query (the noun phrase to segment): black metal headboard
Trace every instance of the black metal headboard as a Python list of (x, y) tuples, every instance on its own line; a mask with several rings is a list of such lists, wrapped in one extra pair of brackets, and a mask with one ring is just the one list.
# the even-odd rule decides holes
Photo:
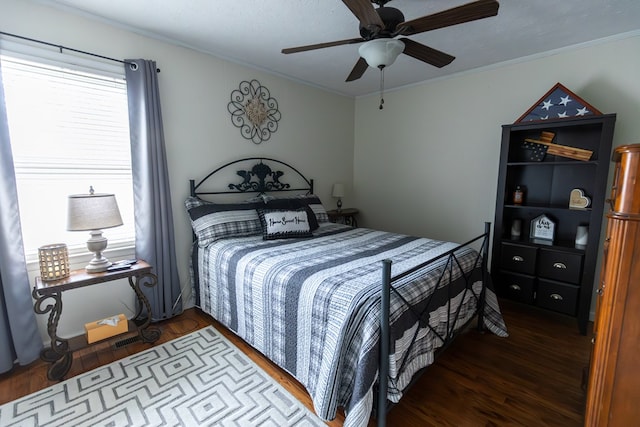
[[(249, 193), (284, 192), (304, 192), (313, 195), (314, 185), (313, 179), (308, 179), (294, 167), (284, 162), (275, 159), (260, 157), (249, 157), (230, 162), (214, 170), (196, 184), (195, 180), (190, 180), (190, 196), (225, 194)], [(207, 184), (215, 181), (212, 177), (217, 174), (221, 175), (234, 167), (234, 165), (243, 166), (240, 164), (245, 164), (244, 168), (235, 171), (239, 179), (235, 182), (229, 183), (225, 189), (209, 191), (199, 190)], [(301, 185), (293, 185), (288, 182), (290, 173), (285, 177), (286, 172), (294, 172), (298, 178), (297, 182)]]

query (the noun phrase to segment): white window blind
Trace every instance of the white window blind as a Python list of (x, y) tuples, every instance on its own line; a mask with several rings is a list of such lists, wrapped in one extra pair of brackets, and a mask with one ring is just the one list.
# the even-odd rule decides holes
[(88, 71), (74, 68), (68, 64), (54, 64), (50, 61), (27, 60), (2, 53), (0, 58), (17, 184), (25, 253), (29, 262), (37, 259), (37, 247), (53, 243), (67, 243), (70, 255), (87, 253), (86, 242), (89, 237), (88, 232), (66, 232), (67, 197), (71, 194), (88, 193), (90, 185), (99, 193), (114, 193), (124, 222), (123, 226), (103, 230), (109, 241), (109, 249), (134, 247), (134, 220), (127, 96), (123, 69), (121, 76), (114, 76), (112, 72)]

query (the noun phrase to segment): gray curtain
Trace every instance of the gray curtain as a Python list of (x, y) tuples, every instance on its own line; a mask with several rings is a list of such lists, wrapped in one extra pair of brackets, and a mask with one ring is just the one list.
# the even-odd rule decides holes
[(143, 291), (151, 303), (152, 321), (158, 321), (171, 317), (182, 312), (181, 290), (176, 261), (174, 229), (170, 191), (156, 65), (155, 61), (138, 60), (125, 60), (131, 65), (125, 65), (127, 85), (131, 140), (136, 243), (136, 257), (147, 261), (153, 266), (154, 272), (158, 277), (158, 285), (152, 288), (143, 287)]
[(11, 370), (16, 362), (22, 366), (37, 359), (43, 346), (38, 330), (30, 290), (30, 286), (24, 254), (13, 160), (9, 137), (6, 108), (2, 83), (2, 71), (0, 63), (0, 374)]

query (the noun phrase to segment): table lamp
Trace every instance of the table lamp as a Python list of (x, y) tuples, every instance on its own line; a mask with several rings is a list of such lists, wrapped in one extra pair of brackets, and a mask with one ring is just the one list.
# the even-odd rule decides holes
[(337, 202), (337, 209), (340, 213), (341, 210), (342, 204), (341, 198), (345, 196), (344, 187), (345, 186), (341, 183), (334, 183), (332, 191), (332, 195), (333, 197), (338, 199)]
[(105, 271), (112, 265), (107, 258), (101, 254), (107, 247), (107, 240), (102, 234), (102, 229), (115, 227), (123, 224), (116, 200), (114, 194), (95, 194), (93, 188), (90, 186), (90, 194), (85, 194), (69, 195), (68, 200), (67, 231), (90, 231), (90, 237), (87, 242), (87, 246), (90, 251), (94, 253), (94, 257), (86, 267), (87, 273), (96, 273)]

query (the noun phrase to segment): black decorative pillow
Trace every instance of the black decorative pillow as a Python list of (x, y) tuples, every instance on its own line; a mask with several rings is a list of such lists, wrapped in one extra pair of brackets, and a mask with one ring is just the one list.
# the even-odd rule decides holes
[(293, 210), (271, 209), (258, 209), (259, 218), (262, 224), (263, 234), (264, 240), (291, 238), (312, 237), (313, 235), (311, 231), (307, 209), (304, 208)]
[(190, 197), (184, 202), (190, 217), (193, 230), (197, 237), (199, 246), (203, 247), (217, 240), (224, 238), (257, 235), (262, 234), (262, 227), (260, 219), (256, 210), (257, 203), (244, 203), (222, 204), (208, 202), (196, 197)]

